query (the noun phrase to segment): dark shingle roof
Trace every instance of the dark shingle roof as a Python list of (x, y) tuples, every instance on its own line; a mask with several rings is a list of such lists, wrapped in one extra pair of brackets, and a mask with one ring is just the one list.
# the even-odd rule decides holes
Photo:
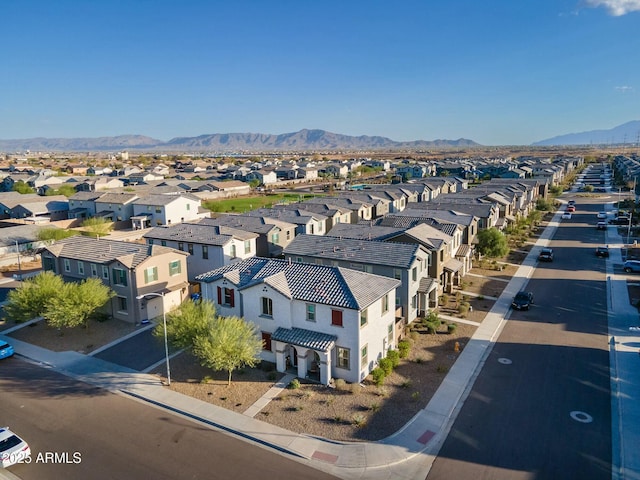
[(171, 226), (162, 226), (153, 228), (142, 237), (145, 238), (176, 241), (183, 241), (209, 245), (216, 245), (221, 246), (231, 241), (234, 237), (240, 240), (249, 240), (258, 236), (257, 234), (224, 226), (220, 226), (206, 225), (194, 223), (184, 223)]
[(366, 307), (400, 285), (398, 280), (344, 268), (293, 262), (283, 260), (254, 257), (197, 276), (196, 280), (207, 283), (225, 278), (237, 286), (240, 290), (261, 283), (268, 285), (288, 298), (309, 302), (336, 306), (353, 309), (361, 309)]
[(337, 336), (304, 329), (296, 328), (286, 329), (288, 328), (278, 327), (271, 337), (272, 341), (279, 341), (312, 349), (314, 350), (327, 352), (334, 346)]

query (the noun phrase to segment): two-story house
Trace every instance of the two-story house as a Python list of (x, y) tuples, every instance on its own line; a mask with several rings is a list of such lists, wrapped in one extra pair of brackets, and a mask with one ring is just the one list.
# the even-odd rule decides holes
[(225, 316), (238, 316), (255, 323), (263, 339), (262, 360), (275, 362), (278, 372), (294, 369), (299, 378), (311, 377), (326, 385), (334, 378), (341, 378), (349, 382), (360, 382), (375, 368), (377, 361), (386, 356), (388, 350), (398, 345), (394, 314), (395, 291), (401, 282), (394, 279), (343, 268), (254, 257), (198, 276), (203, 298), (214, 301), (218, 314)]
[(133, 201), (133, 214), (131, 219), (133, 223), (134, 228), (146, 228), (150, 226), (167, 225), (192, 221), (207, 217), (209, 212), (200, 211), (201, 203), (201, 199), (189, 193), (184, 193), (180, 194), (151, 194), (145, 195)]
[(187, 260), (188, 281), (194, 282), (196, 276), (231, 263), (237, 262), (256, 255), (256, 244), (257, 234), (225, 226), (217, 226), (194, 223), (184, 223), (170, 226), (155, 227), (142, 236), (148, 244), (165, 246), (189, 253)]
[[(188, 289), (186, 259), (187, 253), (156, 245), (145, 245), (136, 243), (80, 236), (74, 236), (44, 247), (41, 256), (44, 270), (53, 272), (62, 276), (65, 281), (81, 281), (91, 277), (99, 278), (116, 293), (107, 306), (107, 312), (115, 318), (133, 323), (138, 323), (158, 316), (178, 305), (189, 295)], [(154, 293), (162, 296), (152, 300), (138, 300), (137, 296)]]

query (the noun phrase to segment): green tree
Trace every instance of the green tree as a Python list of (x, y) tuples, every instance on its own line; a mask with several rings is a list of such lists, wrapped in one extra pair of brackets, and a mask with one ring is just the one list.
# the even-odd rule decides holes
[(60, 328), (65, 327), (70, 328), (85, 324), (88, 329), (88, 321), (90, 317), (94, 312), (107, 303), (115, 294), (110, 288), (103, 284), (101, 280), (97, 278), (89, 278), (79, 283), (72, 282), (64, 283), (63, 288), (54, 295), (46, 302), (45, 311), (48, 324), (53, 327)]
[(102, 217), (92, 217), (85, 220), (82, 224), (92, 236), (96, 236), (96, 237), (108, 235), (113, 228), (113, 223), (106, 219)]
[(479, 231), (477, 236), (478, 240), (477, 248), (480, 254), (493, 258), (496, 257), (502, 257), (508, 253), (508, 246), (506, 237), (502, 232), (495, 228), (491, 228), (489, 229), (484, 229)]
[(258, 334), (256, 325), (237, 317), (217, 317), (213, 323), (210, 331), (205, 335), (200, 335), (195, 338), (193, 352), (200, 360), (202, 365), (217, 371), (228, 371), (228, 385), (230, 385), (233, 371), (244, 366), (254, 367), (259, 361), (259, 356), (263, 346), (262, 340)]
[(75, 189), (72, 185), (67, 184), (63, 184), (57, 189), (47, 189), (44, 196), (63, 195), (69, 197), (77, 193)]
[(13, 184), (12, 190), (21, 194), (24, 194), (35, 193), (35, 190), (22, 180), (19, 180)]
[(55, 241), (74, 236), (79, 234), (79, 232), (75, 230), (69, 230), (53, 227), (48, 227), (42, 229), (37, 232), (36, 236), (39, 241)]
[[(173, 345), (182, 349), (192, 349), (196, 338), (200, 336), (206, 336), (212, 328), (216, 317), (215, 305), (207, 299), (197, 303), (190, 301), (184, 302), (176, 309), (167, 314), (167, 336)], [(164, 337), (164, 326), (159, 323), (154, 330), (154, 335), (158, 337)]]
[(9, 291), (8, 298), (8, 302), (4, 308), (7, 317), (17, 322), (21, 322), (29, 320), (36, 317), (42, 316), (46, 317), (46, 305), (50, 298), (55, 297), (63, 289), (64, 283), (61, 277), (56, 275), (53, 272), (47, 271), (26, 280), (17, 289)]

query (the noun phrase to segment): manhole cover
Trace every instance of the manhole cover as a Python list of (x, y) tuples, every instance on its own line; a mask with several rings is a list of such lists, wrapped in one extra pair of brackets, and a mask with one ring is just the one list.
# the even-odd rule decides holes
[(510, 359), (506, 358), (500, 358), (499, 357), (498, 362), (505, 365), (509, 365), (513, 363), (512, 362)]
[(571, 411), (570, 414), (571, 418), (581, 423), (590, 423), (594, 420), (593, 419), (590, 415), (584, 412), (578, 411)]

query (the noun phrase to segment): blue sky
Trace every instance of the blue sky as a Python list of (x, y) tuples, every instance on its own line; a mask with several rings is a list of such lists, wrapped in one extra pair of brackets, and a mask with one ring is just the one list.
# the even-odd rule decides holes
[(0, 38), (0, 139), (43, 137), (93, 137), (141, 133), (164, 141), (179, 136), (239, 132), (281, 134), (311, 127), (349, 135), (379, 135), (400, 141), (468, 138), (485, 145), (522, 145), (566, 133), (610, 128), (640, 117), (640, 0), (394, 0), (224, 0), (2, 0)]

